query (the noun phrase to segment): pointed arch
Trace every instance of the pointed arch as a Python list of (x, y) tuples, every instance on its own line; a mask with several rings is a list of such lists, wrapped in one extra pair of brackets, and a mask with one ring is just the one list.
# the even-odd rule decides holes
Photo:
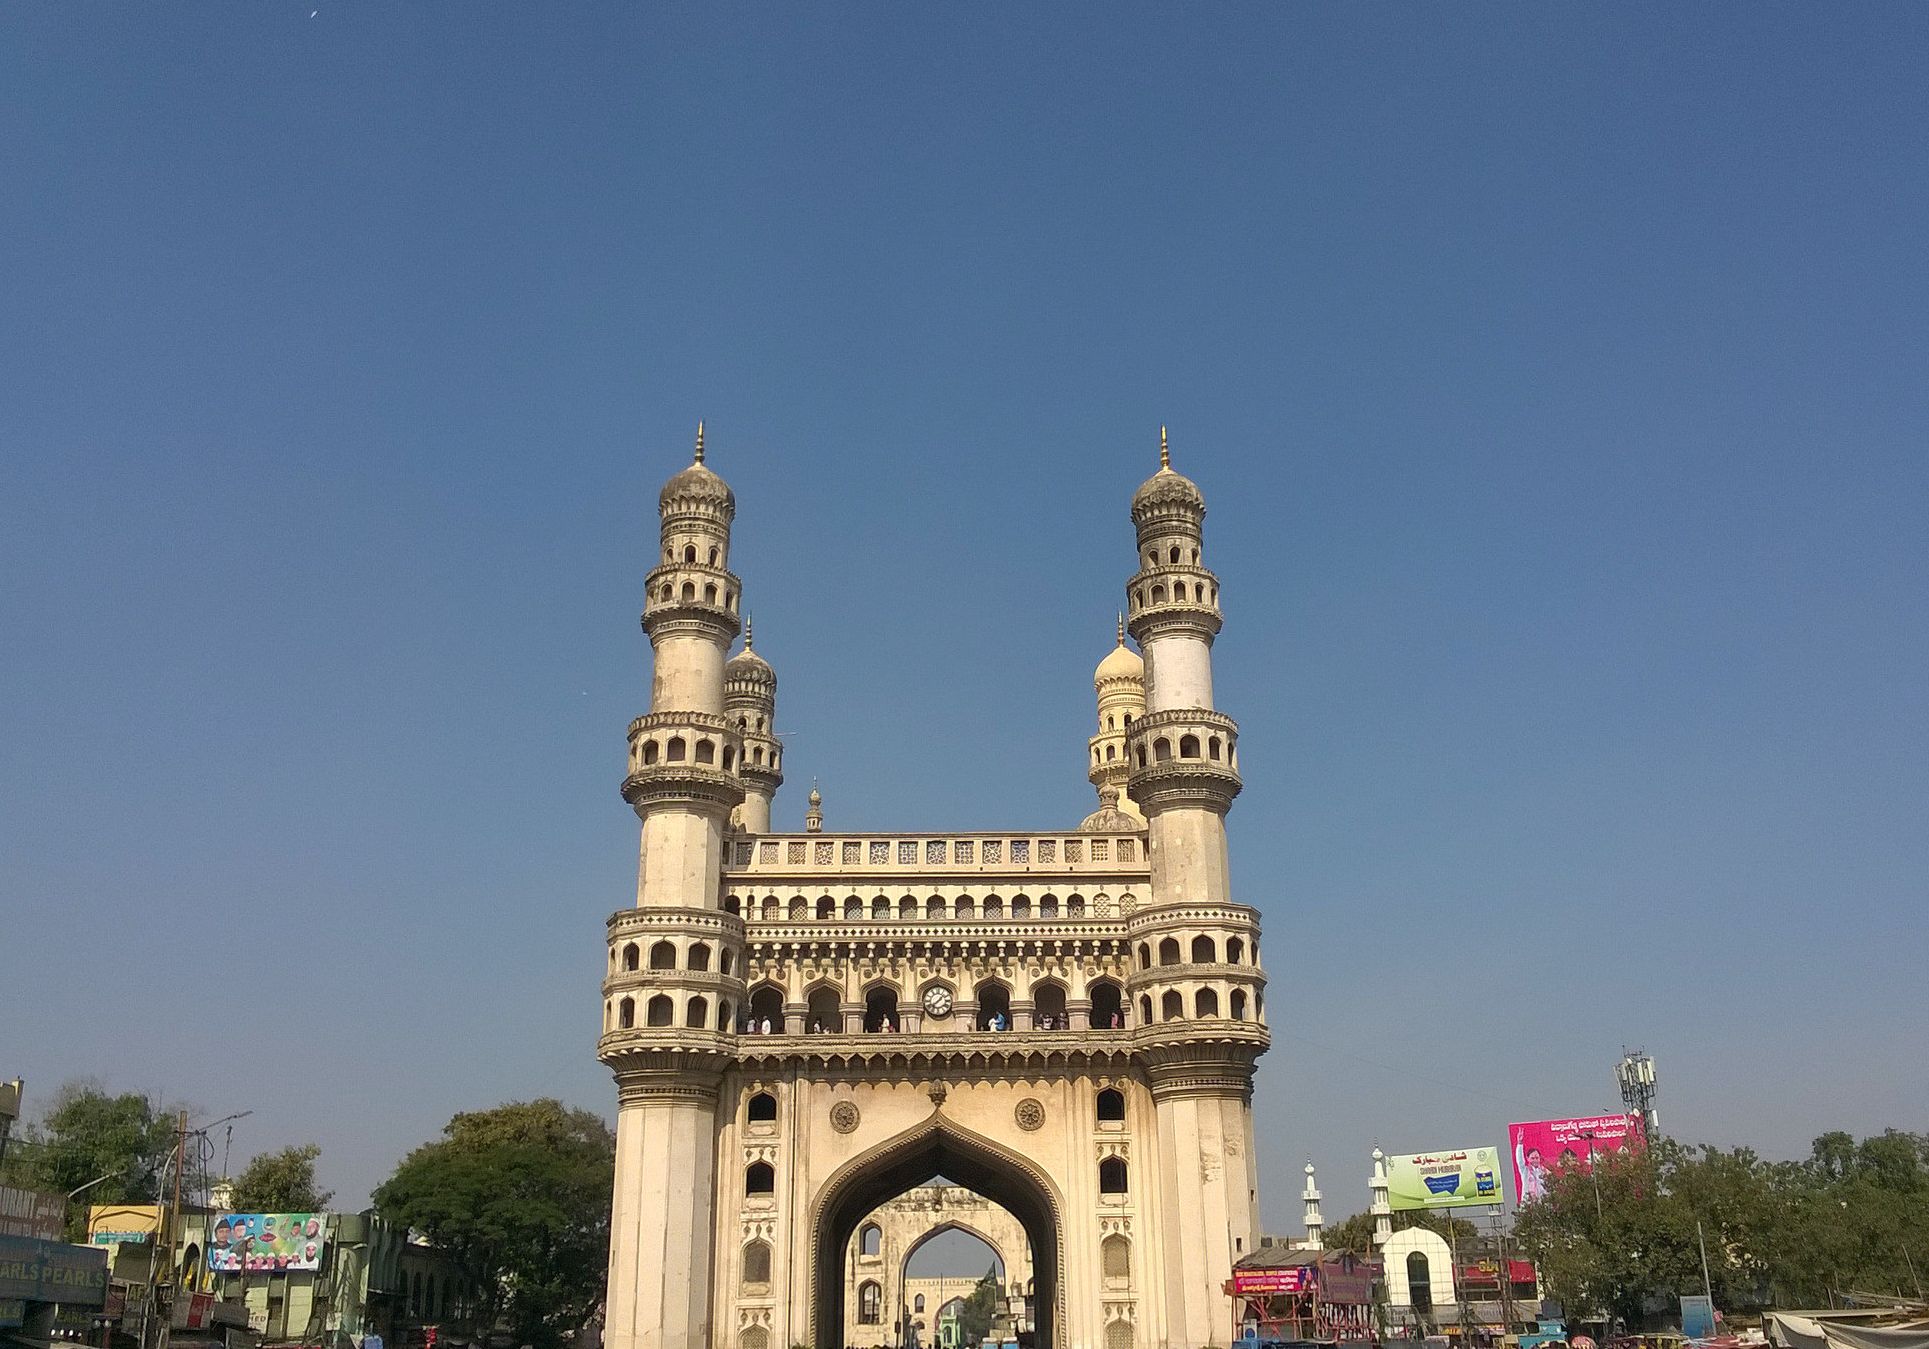
[(877, 1205), (939, 1174), (988, 1198), (1018, 1219), (1030, 1245), (1034, 1269), (1036, 1340), (1041, 1349), (1061, 1349), (1064, 1315), (1063, 1264), (1064, 1202), (1049, 1178), (1033, 1162), (962, 1126), (936, 1115), (848, 1162), (831, 1176), (811, 1202), (810, 1300), (814, 1343), (841, 1344), (845, 1317), (844, 1254), (858, 1225)]

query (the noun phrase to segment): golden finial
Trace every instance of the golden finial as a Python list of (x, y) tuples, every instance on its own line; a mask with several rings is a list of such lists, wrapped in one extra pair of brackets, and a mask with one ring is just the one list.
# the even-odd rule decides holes
[(1167, 433), (1167, 428), (1162, 424), (1160, 434), (1160, 450), (1161, 470), (1170, 470), (1170, 460)]
[(704, 444), (704, 422), (700, 419), (696, 434), (695, 442), (694, 461), (698, 464), (703, 464), (705, 455)]
[(1120, 647), (1124, 646), (1125, 642), (1125, 626), (1123, 620), (1123, 613), (1119, 610), (1117, 625), (1117, 642)]

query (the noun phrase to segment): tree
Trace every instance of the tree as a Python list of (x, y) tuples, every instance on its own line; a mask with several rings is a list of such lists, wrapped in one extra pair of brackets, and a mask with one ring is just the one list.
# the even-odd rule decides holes
[[(1480, 1239), (1480, 1229), (1474, 1221), (1437, 1212), (1418, 1210), (1394, 1212), (1391, 1216), (1391, 1230), (1398, 1231), (1419, 1226), (1436, 1232), (1461, 1248), (1473, 1250)], [(1373, 1241), (1374, 1221), (1371, 1212), (1355, 1213), (1338, 1223), (1323, 1228), (1322, 1239), (1325, 1248), (1370, 1255), (1374, 1250)]]
[(959, 1314), (960, 1344), (968, 1346), (980, 1345), (991, 1328), (1002, 1305), (1002, 1288), (994, 1265), (979, 1281), (961, 1308)]
[(22, 1183), (65, 1194), (97, 1181), (68, 1213), (68, 1238), (85, 1240), (86, 1204), (138, 1204), (158, 1201), (161, 1172), (175, 1146), (174, 1120), (143, 1094), (110, 1095), (96, 1082), (79, 1081), (65, 1084), (54, 1095), (44, 1116), (8, 1154), (9, 1175)]
[(236, 1211), (250, 1213), (309, 1213), (325, 1209), (333, 1193), (317, 1188), (314, 1164), (320, 1155), (320, 1147), (311, 1143), (282, 1149), (276, 1152), (259, 1154), (251, 1160), (234, 1185), (233, 1206)]
[(601, 1298), (606, 1274), (615, 1136), (597, 1115), (544, 1099), (455, 1115), (440, 1139), (415, 1149), (373, 1195), (384, 1217), (416, 1229), (446, 1251), (475, 1295), (480, 1331), (505, 1325), (518, 1343), (549, 1346), (585, 1322)]

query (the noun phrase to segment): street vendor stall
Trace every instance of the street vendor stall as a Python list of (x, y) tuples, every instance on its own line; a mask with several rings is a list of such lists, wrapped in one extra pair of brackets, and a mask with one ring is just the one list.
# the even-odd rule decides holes
[(1240, 1322), (1254, 1329), (1260, 1339), (1341, 1341), (1370, 1340), (1376, 1336), (1371, 1313), (1375, 1283), (1382, 1273), (1380, 1263), (1345, 1251), (1321, 1251), (1265, 1246), (1241, 1259), (1234, 1267), (1228, 1290), (1240, 1303)]

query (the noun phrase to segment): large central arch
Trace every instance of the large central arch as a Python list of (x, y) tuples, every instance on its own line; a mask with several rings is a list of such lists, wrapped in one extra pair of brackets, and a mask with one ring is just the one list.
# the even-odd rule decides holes
[(1034, 1294), (1035, 1342), (1039, 1349), (1059, 1347), (1060, 1273), (1062, 1266), (1062, 1206), (1048, 1179), (1022, 1158), (973, 1133), (936, 1119), (851, 1161), (828, 1181), (813, 1207), (811, 1321), (815, 1345), (841, 1344), (844, 1332), (844, 1253), (857, 1226), (875, 1207), (938, 1175), (971, 1189), (1005, 1208), (1023, 1227), (1031, 1249)]

